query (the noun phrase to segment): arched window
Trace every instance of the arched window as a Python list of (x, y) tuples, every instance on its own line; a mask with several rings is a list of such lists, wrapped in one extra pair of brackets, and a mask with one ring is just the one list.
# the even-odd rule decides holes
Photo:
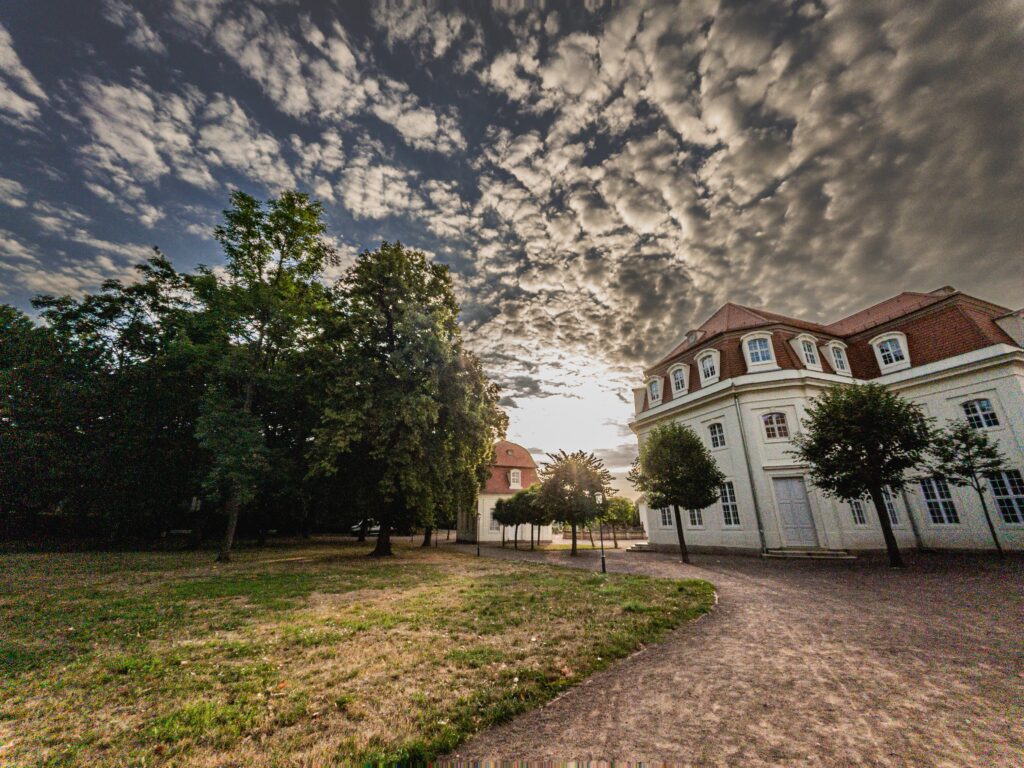
[(848, 372), (849, 368), (844, 348), (834, 345), (830, 347), (834, 371), (842, 373)]
[(697, 358), (697, 362), (700, 373), (701, 381), (702, 386), (714, 383), (718, 381), (720, 373), (719, 368), (720, 352), (714, 348), (701, 353)]
[(880, 371), (884, 374), (903, 370), (910, 367), (911, 363), (905, 334), (896, 331), (874, 337), (869, 343), (873, 347)]
[(975, 400), (967, 401), (961, 405), (970, 426), (976, 429), (981, 429), (999, 426), (999, 420), (989, 398), (980, 398)]
[(772, 361), (772, 354), (769, 340), (765, 338), (759, 337), (751, 339), (747, 342), (749, 358), (752, 363), (763, 363)]
[(787, 419), (785, 413), (775, 412), (764, 415), (762, 418), (766, 439), (784, 439), (789, 437), (789, 432)]
[(654, 379), (649, 382), (648, 387), (650, 402), (653, 405), (661, 402), (661, 388), (659, 379)]
[(672, 384), (672, 389), (673, 395), (688, 392), (688, 366), (679, 364), (670, 369), (670, 376)]

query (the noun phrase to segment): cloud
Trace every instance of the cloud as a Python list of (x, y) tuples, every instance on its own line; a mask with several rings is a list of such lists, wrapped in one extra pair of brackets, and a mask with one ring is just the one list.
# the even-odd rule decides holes
[(40, 118), (39, 105), (47, 103), (50, 99), (38, 81), (22, 62), (14, 49), (13, 40), (6, 28), (0, 23), (0, 119), (20, 128), (28, 128)]
[(8, 178), (0, 177), (0, 204), (13, 208), (22, 208), (26, 206), (26, 199), (27, 189), (19, 182)]
[(105, 19), (127, 31), (126, 39), (129, 44), (141, 50), (159, 54), (166, 54), (166, 47), (160, 36), (153, 30), (147, 22), (145, 16), (138, 10), (133, 8), (124, 0), (104, 0), (103, 7), (103, 12)]
[(365, 142), (350, 161), (343, 174), (338, 189), (339, 196), (346, 207), (356, 218), (379, 219), (404, 213), (414, 213), (422, 209), (422, 200), (412, 187), (415, 175), (404, 169), (387, 163), (379, 154), (379, 149)]

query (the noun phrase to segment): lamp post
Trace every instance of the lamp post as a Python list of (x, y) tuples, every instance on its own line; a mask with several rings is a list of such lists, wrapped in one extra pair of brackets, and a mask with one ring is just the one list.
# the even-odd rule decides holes
[[(599, 531), (601, 555), (601, 572), (607, 574), (605, 553), (603, 537), (603, 516), (599, 518)], [(599, 492), (594, 497), (600, 511), (603, 507), (604, 499), (604, 495)]]
[(481, 530), (481, 514), (478, 502), (478, 510), (476, 518), (477, 525), (476, 534), (476, 556), (479, 557), (481, 556), (480, 544)]

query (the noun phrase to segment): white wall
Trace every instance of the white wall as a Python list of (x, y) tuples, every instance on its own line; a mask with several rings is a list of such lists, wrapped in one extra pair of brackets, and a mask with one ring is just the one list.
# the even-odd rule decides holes
[[(476, 518), (466, 515), (460, 522), (458, 537), (458, 541), (475, 542), (477, 521), (479, 521), (481, 531), (480, 542), (502, 542), (502, 531), (500, 527), (496, 530), (491, 530), (492, 515), (495, 504), (500, 499), (511, 498), (513, 494), (487, 494), (481, 493), (478, 497)], [(539, 537), (540, 542), (550, 542), (552, 538), (552, 526), (541, 526)], [(519, 541), (529, 542), (530, 526), (519, 526)], [(514, 527), (505, 527), (505, 539), (511, 543), (515, 535)]]

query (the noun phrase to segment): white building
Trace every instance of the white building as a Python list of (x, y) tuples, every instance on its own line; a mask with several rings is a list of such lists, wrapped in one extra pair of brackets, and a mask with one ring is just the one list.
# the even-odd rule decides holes
[[(499, 499), (511, 498), (517, 491), (531, 487), (539, 481), (536, 463), (528, 451), (520, 445), (507, 441), (498, 441), (495, 445), (495, 461), (491, 468), (489, 477), (478, 495), (477, 508), (460, 514), (457, 523), (457, 542), (476, 542), (478, 538), (482, 542), (500, 542), (504, 539), (512, 540), (514, 532), (510, 527), (505, 530), (493, 517), (494, 506)], [(539, 533), (534, 532), (540, 542), (550, 543), (552, 536), (552, 526), (541, 526)], [(528, 543), (531, 528), (520, 526), (519, 539)]]
[[(1005, 549), (1024, 549), (1024, 309), (1014, 312), (947, 287), (928, 293), (904, 293), (827, 326), (727, 303), (664, 358), (645, 372), (645, 386), (634, 390), (636, 416), (631, 426), (641, 444), (653, 426), (672, 420), (687, 425), (703, 438), (727, 478), (718, 503), (704, 510), (681, 511), (687, 544), (697, 551), (846, 550), (885, 549), (881, 529), (870, 500), (851, 504), (829, 497), (810, 483), (807, 470), (788, 455), (809, 401), (831, 384), (872, 381), (881, 383), (923, 407), (941, 425), (952, 419), (965, 419), (997, 441), (1013, 470), (990, 480), (987, 499), (1000, 542)], [(973, 550), (995, 548), (975, 490), (950, 486), (942, 478), (921, 477), (902, 493), (889, 495), (889, 512), (899, 546)], [(678, 541), (671, 511), (642, 508), (652, 547), (674, 549)]]

